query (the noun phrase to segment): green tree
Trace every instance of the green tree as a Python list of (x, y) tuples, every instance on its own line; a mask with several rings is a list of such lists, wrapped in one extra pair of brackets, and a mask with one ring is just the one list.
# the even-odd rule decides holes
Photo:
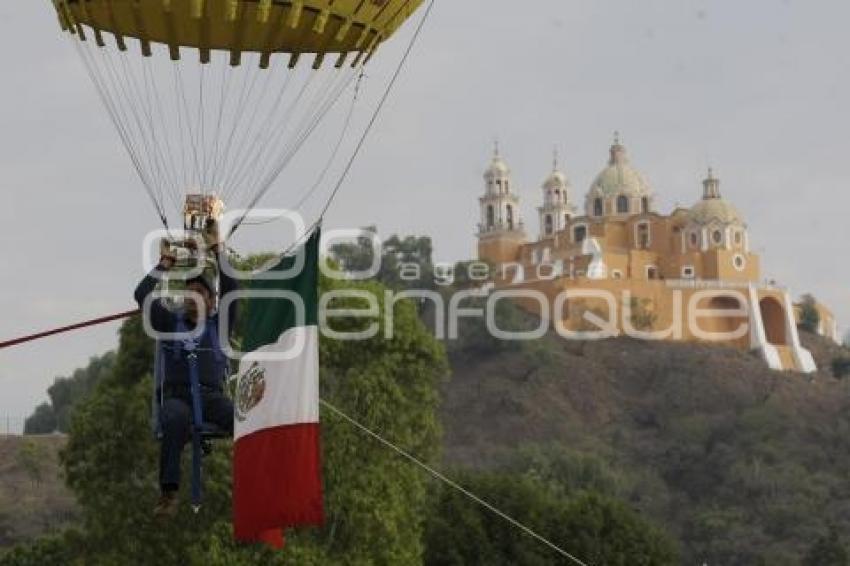
[(63, 432), (68, 432), (70, 425), (71, 415), (76, 405), (84, 399), (94, 389), (95, 385), (110, 373), (115, 360), (115, 354), (110, 352), (102, 356), (91, 358), (87, 367), (76, 370), (70, 377), (58, 377), (48, 391), (50, 403), (44, 403), (38, 406), (33, 414), (25, 421), (25, 434), (48, 434), (56, 431)]
[(850, 554), (839, 538), (837, 530), (833, 526), (827, 534), (816, 540), (806, 555), (803, 562), (803, 566), (846, 566), (850, 565)]
[(800, 305), (800, 312), (799, 327), (811, 333), (817, 333), (821, 320), (820, 314), (817, 308), (817, 301), (811, 294), (807, 294), (802, 297)]
[[(658, 566), (678, 563), (674, 544), (659, 530), (643, 521), (638, 515), (617, 501), (594, 492), (579, 492), (569, 497), (554, 492), (539, 481), (521, 475), (505, 473), (467, 473), (457, 475), (466, 488), (559, 547), (589, 564)], [(441, 487), (438, 502), (428, 521), (426, 565), (541, 565), (570, 564), (567, 559), (489, 510), (485, 509), (459, 492)]]
[[(433, 253), (433, 242), (429, 237), (401, 236), (393, 235), (382, 243), (379, 269), (374, 279), (391, 289), (398, 290), (406, 289), (429, 290), (435, 288), (435, 270), (432, 257)], [(356, 242), (335, 244), (330, 250), (333, 257), (344, 271), (352, 272), (369, 270), (373, 265), (375, 253), (371, 238), (362, 235)], [(373, 226), (362, 229), (377, 235), (377, 228)]]
[(25, 435), (40, 434), (50, 434), (57, 431), (58, 421), (53, 406), (49, 403), (42, 403), (37, 406), (32, 415), (25, 420), (24, 431)]

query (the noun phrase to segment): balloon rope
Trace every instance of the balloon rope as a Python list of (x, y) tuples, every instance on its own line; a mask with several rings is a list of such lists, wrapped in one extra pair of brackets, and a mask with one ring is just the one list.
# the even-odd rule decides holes
[[(272, 159), (272, 152), (280, 154), (268, 169), (257, 168), (253, 171), (249, 170), (246, 181), (249, 196), (253, 195), (249, 210), (266, 194), (280, 174), (299, 151), (315, 129), (319, 125), (342, 94), (346, 85), (344, 80), (351, 79), (342, 73), (335, 77), (329, 74), (324, 84), (317, 87), (315, 97), (307, 97), (310, 101), (304, 104), (303, 110), (290, 112), (285, 122), (288, 126), (291, 117), (297, 114), (302, 117), (293, 130), (289, 140), (285, 137), (286, 129), (282, 128), (270, 134), (277, 134), (265, 144), (266, 150), (255, 156), (254, 161), (258, 164), (263, 162), (262, 157)], [(342, 78), (339, 84), (334, 85), (334, 80)], [(275, 150), (283, 144), (283, 150)]]
[(72, 38), (72, 42), (88, 73), (90, 78), (118, 133), (143, 186), (163, 224), (167, 229), (168, 225), (165, 214), (160, 201), (156, 197), (153, 186), (142, 164), (140, 153), (128, 129), (125, 116), (109, 96), (109, 91), (104, 75), (92, 56), (86, 52), (88, 48), (82, 42)]
[(198, 158), (198, 149), (196, 143), (196, 139), (192, 125), (191, 114), (188, 104), (182, 75), (178, 71), (178, 66), (176, 62), (173, 68), (177, 94), (177, 102), (178, 106), (182, 103), (182, 110), (180, 110), (184, 118), (184, 125), (188, 131), (187, 133), (191, 145), (195, 174), (195, 178), (189, 180), (184, 188), (188, 189), (192, 182), (200, 179), (200, 166)]
[[(302, 82), (291, 100), (286, 100), (285, 96), (291, 84), (300, 82), (296, 79), (298, 69), (288, 69), (284, 71), (287, 75), (283, 90), (279, 91), (263, 125), (255, 131), (246, 128), (240, 147), (235, 153), (236, 158), (228, 172), (227, 183), (231, 193), (240, 192), (247, 195), (254, 194), (246, 189), (246, 178), (261, 170), (263, 162), (268, 161), (270, 157), (263, 159), (267, 154), (279, 152), (280, 138), (286, 134), (292, 117), (314, 80), (315, 75), (311, 74)], [(253, 154), (245, 151), (249, 148), (254, 148)], [(276, 138), (273, 144), (272, 138)]]
[[(416, 45), (433, 10), (436, 0), (430, 0), (425, 13), (420, 21), (414, 34), (371, 119), (360, 139), (353, 153), (339, 179), (332, 193), (328, 199), (317, 219), (293, 244), (282, 253), (281, 257), (287, 255), (298, 246), (300, 242), (305, 240), (315, 229), (322, 225), (325, 215), (333, 203), (345, 181), (379, 117)], [(243, 215), (230, 231), (229, 238), (238, 230), (247, 215)]]
[(435, 6), (435, 0), (430, 1), (425, 13), (419, 23), (414, 35), (403, 56), (376, 110), (366, 128), (342, 174), (319, 216), (319, 223), (334, 202), (354, 165), (380, 115), (407, 63)]
[(201, 63), (200, 68), (199, 89), (198, 100), (199, 98), (198, 113), (199, 146), (201, 150), (201, 176), (200, 183), (202, 191), (205, 193), (208, 188), (207, 181), (207, 176), (208, 170), (206, 144), (206, 130), (205, 125), (206, 121), (205, 102), (205, 84), (207, 63)]
[[(145, 84), (142, 108), (146, 117), (152, 143), (162, 175), (162, 184), (160, 188), (160, 199), (164, 190), (166, 189), (172, 201), (178, 208), (183, 205), (175, 203), (175, 187), (176, 183), (174, 173), (174, 156), (171, 150), (167, 129), (163, 126), (163, 136), (157, 136), (157, 121), (153, 118), (159, 114), (160, 118), (158, 122), (162, 125), (161, 112), (156, 111), (153, 100), (153, 94), (158, 98), (158, 93), (152, 76), (148, 74), (149, 64), (149, 57), (143, 57), (139, 64), (139, 72)], [(142, 99), (142, 91), (139, 91), (139, 98)]]
[[(259, 72), (254, 68), (253, 75), (250, 80), (243, 80), (243, 88), (236, 108), (232, 125), (228, 139), (223, 152), (223, 162), (221, 168), (222, 174), (226, 176), (231, 158), (233, 144), (237, 136), (237, 132), (248, 105), (247, 102), (250, 99), (259, 77)], [(223, 193), (227, 196), (227, 185), (226, 180), (222, 180)]]
[[(142, 140), (142, 146), (149, 166), (148, 170), (152, 176), (156, 187), (161, 193), (162, 187), (162, 172), (155, 138), (149, 140), (147, 124), (144, 115), (144, 105), (140, 98), (140, 89), (135, 76), (127, 65), (125, 56), (120, 53), (115, 56), (119, 60), (123, 76), (118, 76), (118, 71), (112, 68), (112, 73), (114, 80), (121, 92), (123, 98), (128, 104)], [(112, 61), (107, 56), (106, 61)], [(110, 70), (109, 65), (106, 70)]]
[[(257, 66), (254, 70), (255, 82), (260, 75), (264, 73), (264, 80), (258, 98), (246, 101), (245, 107), (252, 107), (250, 116), (241, 129), (237, 129), (238, 135), (234, 137), (235, 149), (226, 156), (227, 160), (223, 169), (222, 187), (227, 189), (227, 199), (234, 194), (238, 187), (232, 185), (235, 177), (234, 170), (243, 167), (251, 151), (257, 152), (257, 147), (264, 147), (256, 144), (258, 140), (250, 140), (252, 132), (255, 128), (255, 124), (266, 99), (274, 90), (270, 88), (271, 80), (274, 75), (273, 69), (267, 69), (261, 72)], [(287, 77), (277, 97), (278, 101), (288, 89), (291, 78)], [(263, 122), (264, 127), (271, 128), (273, 124), (270, 115)]]
[(221, 80), (220, 78), (221, 89), (219, 93), (218, 116), (214, 139), (211, 180), (211, 186), (216, 187), (220, 157), (219, 156), (220, 136), (222, 128), (225, 111), (229, 95), (228, 85), (229, 85), (231, 74), (227, 72), (228, 68), (227, 62), (221, 57)]
[[(245, 209), (242, 215), (231, 232), (231, 236), (237, 227), (242, 223), (262, 198), (270, 190), (282, 171), (291, 161), (322, 120), (339, 99), (347, 84), (343, 83), (329, 91), (324, 102), (320, 103), (320, 107), (307, 114), (302, 120), (286, 150), (282, 154), (280, 160), (271, 170), (266, 173), (262, 183), (258, 185), (257, 190), (250, 193), (255, 195)], [(277, 139), (270, 145), (275, 146), (279, 140)]]
[(155, 133), (149, 131), (149, 124), (146, 118), (146, 108), (141, 94), (142, 90), (123, 53), (117, 53), (116, 57), (120, 63), (120, 69), (124, 75), (116, 80), (125, 99), (134, 101), (129, 106), (143, 141), (143, 146), (147, 154), (148, 162), (151, 166), (151, 171), (158, 190), (161, 195), (163, 174), (159, 157), (159, 152), (156, 142)]
[[(293, 209), (298, 210), (311, 198), (321, 185), (329, 172), (339, 153), (350, 128), (354, 115), (362, 81), (365, 76), (362, 72), (359, 76), (348, 112), (343, 126), (334, 148), (323, 169), (310, 188), (301, 198), (296, 204)], [(279, 216), (256, 221), (244, 221), (243, 224), (247, 226), (256, 226), (268, 224), (278, 220), (282, 217)]]
[[(142, 63), (141, 73), (146, 85), (146, 94), (150, 126), (156, 139), (156, 130), (161, 129), (164, 134), (163, 160), (165, 167), (166, 178), (165, 188), (174, 205), (176, 196), (175, 190), (179, 183), (176, 162), (176, 156), (172, 149), (168, 134), (168, 129), (164, 117), (163, 108), (150, 66), (149, 57), (144, 57)], [(154, 117), (159, 117), (158, 123), (154, 125)], [(159, 197), (162, 198), (162, 190)], [(156, 104), (155, 108), (153, 100)]]

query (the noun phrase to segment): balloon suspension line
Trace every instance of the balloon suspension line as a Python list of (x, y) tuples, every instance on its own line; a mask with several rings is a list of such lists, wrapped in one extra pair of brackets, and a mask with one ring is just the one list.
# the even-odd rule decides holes
[[(380, 116), (420, 37), (433, 11), (436, 0), (430, 0), (426, 10), (417, 27), (414, 34), (401, 59), (380, 101), (339, 178), (334, 188), (320, 212), (316, 221), (306, 229), (303, 235), (299, 238), (281, 254), (281, 257), (288, 255), (304, 241), (310, 237), (316, 229), (321, 226), (325, 215), (332, 205), (345, 182)], [(233, 236), (245, 220), (248, 213), (256, 204), (263, 195), (261, 193), (230, 231), (228, 238)]]
[(143, 187), (165, 228), (169, 229), (166, 216), (161, 204), (161, 200), (157, 199), (153, 182), (147, 175), (143, 165), (142, 156), (137, 144), (130, 132), (126, 110), (123, 109), (109, 97), (109, 85), (107, 85), (107, 77), (111, 83), (112, 77), (102, 72), (92, 56), (87, 53), (87, 47), (85, 42), (72, 39), (75, 48), (114, 126), (117, 130), (130, 159), (142, 183)]

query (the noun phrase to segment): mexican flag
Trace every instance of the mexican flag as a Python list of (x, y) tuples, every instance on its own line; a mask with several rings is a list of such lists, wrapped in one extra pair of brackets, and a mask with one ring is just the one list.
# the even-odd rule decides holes
[[(243, 287), (251, 293), (239, 303), (245, 330), (235, 401), (235, 430), (233, 503), (234, 507), (234, 533), (237, 540), (245, 542), (265, 542), (281, 548), (283, 544), (283, 528), (305, 525), (322, 525), (324, 518), (320, 456), (319, 421), (319, 335), (317, 323), (319, 233), (318, 229), (295, 255), (285, 257), (273, 268)], [(266, 279), (271, 275), (285, 276), (287, 279)]]

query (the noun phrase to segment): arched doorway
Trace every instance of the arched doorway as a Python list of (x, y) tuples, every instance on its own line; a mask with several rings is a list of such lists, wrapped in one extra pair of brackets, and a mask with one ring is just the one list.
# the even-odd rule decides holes
[(786, 314), (784, 309), (780, 302), (772, 297), (766, 297), (760, 300), (759, 305), (765, 331), (767, 342), (772, 345), (788, 345), (788, 341), (786, 329)]
[(748, 317), (744, 314), (737, 315), (736, 313), (741, 313), (745, 312), (742, 304), (736, 297), (729, 295), (719, 295), (701, 301), (700, 308), (715, 311), (729, 311), (729, 314), (724, 313), (714, 316), (705, 317), (700, 319), (699, 324), (701, 330), (718, 335), (731, 335), (739, 331), (742, 325), (748, 323)]

